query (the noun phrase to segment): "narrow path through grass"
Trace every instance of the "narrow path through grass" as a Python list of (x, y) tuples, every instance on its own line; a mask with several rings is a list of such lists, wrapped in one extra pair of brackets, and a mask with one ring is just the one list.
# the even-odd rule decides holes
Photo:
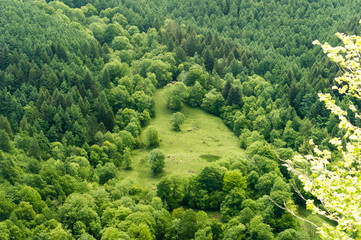
[(143, 186), (153, 187), (159, 180), (162, 176), (170, 174), (188, 175), (197, 173), (207, 165), (221, 158), (229, 151), (234, 151), (241, 154), (245, 153), (239, 148), (239, 139), (224, 124), (221, 119), (205, 112), (198, 108), (191, 108), (187, 106), (183, 106), (181, 111), (185, 116), (185, 121), (181, 128), (180, 132), (174, 131), (169, 121), (173, 112), (166, 108), (166, 100), (164, 96), (165, 89), (160, 89), (155, 94), (155, 104), (156, 116), (149, 124), (155, 126), (158, 130), (161, 141), (160, 148), (166, 153), (165, 167), (163, 173), (153, 176), (147, 163), (150, 151), (149, 149), (141, 149), (134, 151), (132, 155), (133, 165), (133, 171), (121, 171), (121, 177), (130, 177), (135, 179)]

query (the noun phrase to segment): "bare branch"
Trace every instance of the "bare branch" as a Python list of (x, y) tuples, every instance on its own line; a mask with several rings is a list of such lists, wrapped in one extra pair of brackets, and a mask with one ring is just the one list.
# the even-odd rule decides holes
[(292, 182), (292, 186), (296, 193), (305, 201), (307, 201), (298, 188), (294, 180)]
[(296, 214), (290, 209), (287, 206), (285, 202), (284, 203), (284, 207), (283, 207), (277, 203), (271, 198), (269, 197), (270, 200), (278, 207), (288, 212), (292, 215), (301, 220), (306, 222), (310, 224), (316, 228), (319, 228), (319, 226), (318, 226), (314, 223), (308, 220), (301, 217)]

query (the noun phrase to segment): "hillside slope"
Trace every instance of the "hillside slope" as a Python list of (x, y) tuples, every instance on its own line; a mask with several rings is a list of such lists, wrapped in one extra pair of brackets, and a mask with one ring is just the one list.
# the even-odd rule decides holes
[[(232, 131), (227, 128), (219, 117), (209, 114), (198, 108), (192, 108), (184, 105), (180, 111), (186, 116), (185, 122), (181, 127), (181, 131), (178, 132), (173, 130), (169, 122), (173, 112), (167, 109), (164, 95), (165, 89), (156, 90), (155, 97), (155, 105), (156, 117), (150, 122), (150, 126), (155, 126), (158, 130), (161, 141), (160, 147), (165, 153), (167, 157), (165, 167), (163, 173), (153, 177), (147, 162), (151, 149), (141, 149), (134, 151), (133, 158), (133, 171), (125, 171), (121, 173), (122, 178), (125, 176), (137, 179), (142, 186), (149, 186), (158, 182), (161, 177), (170, 174), (183, 175), (190, 175), (197, 173), (211, 162), (222, 158), (229, 153), (235, 154), (240, 157), (245, 157), (245, 152), (239, 146), (239, 140)], [(140, 138), (144, 139), (144, 131)]]

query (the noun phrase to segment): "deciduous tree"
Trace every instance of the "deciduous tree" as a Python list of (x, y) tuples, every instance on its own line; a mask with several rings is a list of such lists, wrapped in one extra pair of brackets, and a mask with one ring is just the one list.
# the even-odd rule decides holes
[(174, 130), (179, 131), (181, 130), (180, 127), (184, 122), (185, 118), (184, 114), (180, 112), (175, 112), (177, 113), (172, 114), (172, 118), (171, 118), (170, 122), (172, 125), (174, 129)]
[(157, 128), (153, 126), (149, 126), (145, 131), (145, 138), (144, 142), (146, 146), (150, 148), (157, 147), (159, 146), (160, 142), (160, 141)]
[(323, 101), (328, 109), (340, 119), (339, 129), (346, 134), (341, 138), (334, 138), (329, 141), (337, 150), (341, 156), (332, 160), (330, 150), (321, 150), (312, 141), (310, 142), (314, 147), (314, 155), (309, 155), (305, 156), (297, 155), (291, 160), (286, 161), (286, 167), (300, 179), (304, 186), (304, 190), (310, 193), (320, 201), (317, 203), (312, 199), (307, 199), (307, 208), (337, 223), (335, 227), (324, 222), (322, 226), (317, 226), (322, 239), (357, 239), (361, 237), (361, 218), (360, 214), (361, 210), (361, 205), (359, 200), (361, 197), (361, 167), (360, 162), (361, 128), (353, 124), (350, 120), (351, 117), (360, 118), (360, 112), (353, 102), (357, 101), (361, 99), (361, 67), (360, 63), (361, 45), (361, 36), (348, 36), (341, 33), (336, 34), (342, 41), (344, 46), (333, 47), (327, 43), (323, 44), (316, 40), (313, 44), (320, 45), (329, 58), (339, 66), (342, 70), (344, 74), (334, 79), (339, 85), (332, 87), (349, 99), (348, 107), (352, 113), (350, 117), (346, 109), (341, 108), (329, 93), (318, 93), (320, 100)]
[(151, 151), (150, 156), (148, 161), (151, 169), (154, 175), (158, 174), (159, 173), (163, 170), (165, 164), (164, 159), (165, 159), (165, 155), (163, 151), (159, 149), (153, 149), (155, 150)]

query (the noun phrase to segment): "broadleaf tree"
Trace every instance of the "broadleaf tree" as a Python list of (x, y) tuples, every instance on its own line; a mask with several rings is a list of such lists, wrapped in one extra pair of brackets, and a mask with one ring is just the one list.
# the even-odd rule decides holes
[(361, 37), (355, 35), (349, 36), (342, 33), (336, 33), (336, 36), (343, 42), (343, 46), (333, 47), (327, 43), (321, 44), (317, 39), (312, 43), (320, 45), (329, 58), (339, 66), (343, 73), (341, 76), (334, 78), (338, 85), (331, 88), (337, 90), (348, 102), (349, 111), (341, 107), (333, 97), (328, 93), (319, 93), (318, 95), (321, 101), (325, 103), (326, 108), (339, 118), (339, 126), (340, 132), (344, 133), (343, 138), (334, 138), (329, 141), (339, 153), (336, 157), (332, 157), (331, 151), (321, 149), (310, 140), (310, 144), (314, 146), (314, 154), (305, 156), (297, 155), (291, 160), (287, 160), (285, 164), (289, 171), (293, 172), (302, 182), (305, 191), (310, 193), (319, 200), (306, 199), (306, 206), (313, 212), (328, 218), (332, 221), (336, 222), (335, 227), (324, 222), (322, 226), (318, 226), (318, 230), (322, 239), (361, 239), (361, 161), (360, 157), (361, 151), (361, 128), (352, 122), (352, 118), (361, 118), (360, 112), (356, 106), (356, 102), (361, 100), (361, 67), (360, 63), (361, 45)]

